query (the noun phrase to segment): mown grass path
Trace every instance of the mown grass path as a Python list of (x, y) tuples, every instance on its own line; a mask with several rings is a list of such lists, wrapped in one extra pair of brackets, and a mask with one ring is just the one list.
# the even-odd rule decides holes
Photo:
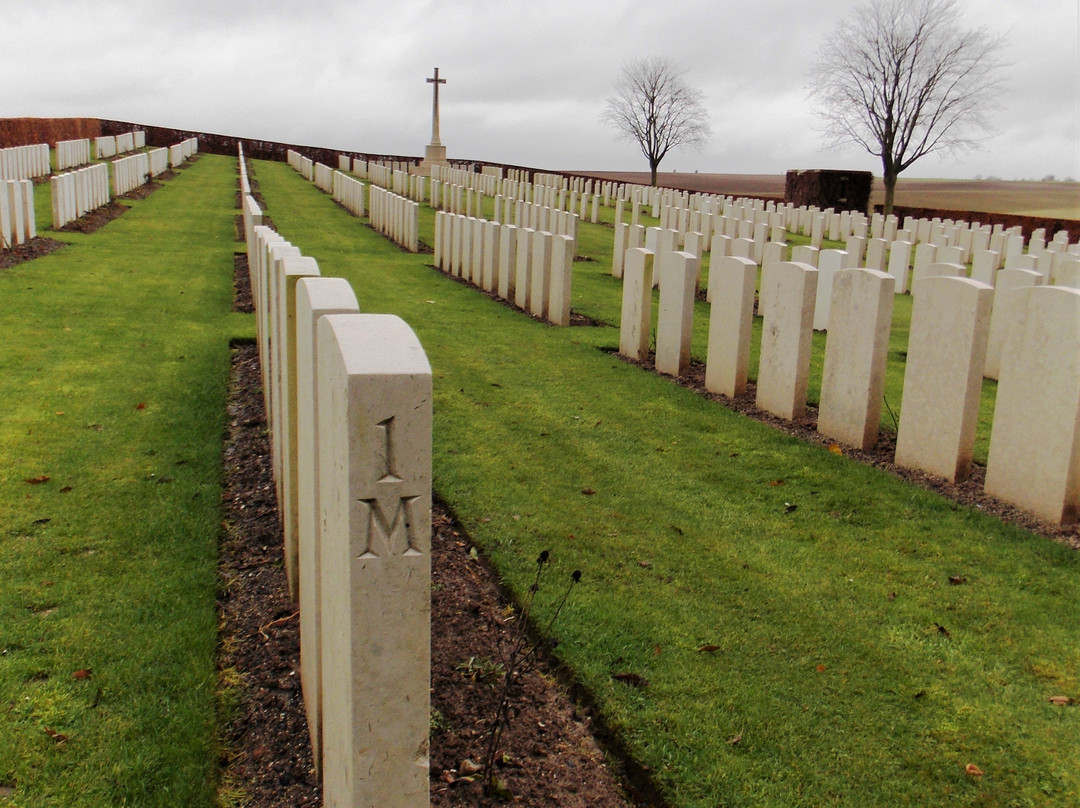
[[(363, 311), (397, 313), (414, 327), (430, 358), (435, 376), (435, 486), (514, 588), (525, 589), (538, 551), (549, 547), (563, 572), (581, 568), (585, 580), (555, 626), (559, 654), (597, 699), (607, 719), (678, 806), (753, 805), (1070, 805), (1079, 791), (1080, 711), (1046, 701), (1057, 694), (1080, 696), (1079, 554), (815, 447), (803, 444), (608, 355), (618, 336), (613, 327), (554, 329), (510, 310), (430, 269), (430, 256), (409, 256), (385, 242), (282, 164), (255, 163), (261, 192), (282, 235), (318, 261), (323, 274), (350, 279)], [(606, 266), (576, 263), (574, 308), (589, 313), (589, 292)], [(611, 677), (635, 673), (632, 684)]]
[[(249, 319), (231, 314), (235, 160), (206, 155), (115, 221), (93, 235), (45, 233), (70, 245), (44, 258), (0, 272), (0, 552), (0, 784), (18, 806), (210, 806), (217, 782), (216, 629), (215, 597), (217, 540), (220, 528), (220, 464), (230, 337), (250, 333)], [(48, 187), (37, 187), (37, 205), (48, 211)]]

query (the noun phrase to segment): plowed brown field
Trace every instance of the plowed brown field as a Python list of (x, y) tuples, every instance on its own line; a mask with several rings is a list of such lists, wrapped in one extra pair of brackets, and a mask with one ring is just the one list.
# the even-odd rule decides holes
[[(1080, 182), (1045, 182), (908, 179), (900, 178), (895, 199), (898, 206), (964, 211), (979, 211), (1080, 220)], [(778, 175), (661, 173), (657, 176), (659, 184), (688, 190), (737, 196), (749, 196), (782, 199), (784, 195), (785, 176)], [(634, 183), (649, 184), (648, 172), (589, 172), (594, 176)], [(880, 179), (876, 179), (870, 203), (882, 204), (884, 194)]]

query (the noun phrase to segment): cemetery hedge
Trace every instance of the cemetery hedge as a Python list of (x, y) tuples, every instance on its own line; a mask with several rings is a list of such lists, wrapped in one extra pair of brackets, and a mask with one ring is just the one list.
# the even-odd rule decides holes
[[(618, 285), (610, 276), (611, 229), (582, 224), (572, 307), (599, 325), (564, 329), (548, 327), (434, 271), (430, 256), (406, 254), (373, 233), (281, 163), (255, 163), (261, 194), (281, 234), (317, 260), (323, 274), (349, 279), (365, 312), (394, 312), (413, 325), (432, 363), (435, 389), (434, 487), (519, 597), (527, 590), (538, 551), (551, 548), (560, 573), (580, 568), (585, 576), (554, 628), (559, 658), (589, 692), (606, 722), (676, 806), (874, 804), (1069, 805), (1078, 792), (1079, 709), (1047, 701), (1058, 694), (1079, 698), (1080, 554), (757, 423), (617, 357)], [(14, 789), (22, 805), (212, 805), (221, 715), (215, 683), (215, 557), (220, 517), (220, 466), (229, 339), (251, 335), (251, 316), (230, 313), (236, 161), (208, 155), (97, 234), (54, 233), (70, 247), (0, 274), (8, 346), (0, 356), (2, 394), (0, 504), (0, 687), (8, 708), (0, 718), (0, 788)], [(703, 359), (705, 329), (700, 302), (693, 345)], [(894, 320), (902, 330), (911, 311), (899, 299)], [(430, 234), (434, 215), (424, 207), (420, 232)], [(900, 361), (906, 340), (897, 334), (891, 352)], [(541, 625), (552, 605), (540, 603)]]

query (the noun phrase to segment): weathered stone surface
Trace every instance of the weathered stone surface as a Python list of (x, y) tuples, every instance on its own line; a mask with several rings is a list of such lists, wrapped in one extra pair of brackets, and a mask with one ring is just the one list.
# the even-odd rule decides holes
[(654, 253), (644, 248), (629, 248), (625, 255), (620, 328), (620, 353), (629, 358), (639, 361), (647, 358), (650, 345)]
[(884, 390), (885, 372), (894, 296), (895, 279), (886, 273), (868, 269), (845, 269), (836, 273), (833, 279), (832, 309), (824, 362), (817, 431), (841, 442), (864, 450), (872, 447), (877, 439)]
[(431, 371), (423, 350), (409, 326), (393, 315), (325, 315), (318, 323), (320, 509), (322, 518), (323, 793), (326, 806), (379, 806), (385, 808), (416, 808), (429, 805), (428, 739), (430, 715), (430, 643)]
[(570, 325), (572, 275), (575, 247), (574, 239), (566, 235), (554, 236), (552, 251), (550, 290), (550, 300), (548, 308), (548, 317), (553, 324), (565, 327)]
[(827, 249), (819, 251), (817, 268), (818, 270), (813, 325), (814, 330), (828, 330), (831, 310), (833, 276), (848, 265), (848, 252), (840, 250)]
[(805, 410), (818, 275), (819, 271), (808, 265), (791, 262), (782, 262), (762, 271), (760, 294), (760, 308), (763, 319), (756, 401), (758, 407), (788, 420), (803, 416)]
[(1017, 312), (1015, 325), (1006, 334), (989, 451), (985, 488), (988, 493), (1015, 504), (1053, 523), (1075, 522), (1080, 511), (1080, 289), (1035, 286), (1011, 291)]
[(1030, 270), (1010, 269), (1002, 269), (997, 273), (984, 368), (985, 378), (999, 379), (1003, 348), (1008, 331), (1017, 320), (1018, 314), (1016, 307), (1018, 298), (1011, 294), (1014, 290), (1042, 284), (1042, 276)]
[(971, 469), (993, 292), (991, 286), (963, 278), (938, 277), (921, 279), (915, 293), (911, 321), (895, 459), (898, 465), (919, 469), (952, 481), (966, 479)]
[(696, 281), (694, 256), (690, 253), (675, 251), (662, 255), (660, 290), (655, 365), (658, 372), (680, 377), (689, 367)]
[(321, 604), (319, 595), (321, 575), (320, 540), (320, 486), (318, 476), (318, 429), (317, 320), (326, 314), (359, 313), (359, 307), (350, 284), (343, 279), (315, 277), (299, 279), (296, 290), (297, 332), (297, 473), (299, 589), (301, 656), (301, 683), (316, 768), (321, 771), (322, 732), (321, 663)]
[(740, 395), (746, 392), (752, 332), (755, 288), (757, 279), (757, 267), (751, 259), (728, 256), (713, 260), (710, 272), (710, 287), (716, 291), (711, 307), (705, 385), (708, 390), (731, 397)]

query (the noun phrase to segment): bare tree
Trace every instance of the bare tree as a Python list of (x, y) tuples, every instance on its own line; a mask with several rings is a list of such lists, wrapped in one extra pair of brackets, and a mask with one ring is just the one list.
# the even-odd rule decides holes
[(701, 147), (710, 135), (707, 110), (702, 105), (703, 94), (683, 81), (684, 72), (666, 58), (654, 58), (631, 62), (624, 67), (615, 85), (615, 95), (608, 99), (601, 120), (614, 126), (622, 136), (636, 142), (649, 163), (652, 186), (657, 184), (657, 167), (671, 149), (682, 146)]
[(989, 129), (987, 113), (995, 109), (1001, 63), (995, 58), (1002, 40), (990, 36), (985, 29), (964, 29), (956, 0), (873, 0), (855, 11), (826, 38), (811, 73), (811, 95), (825, 124), (825, 138), (834, 145), (852, 141), (881, 159), (885, 192), (885, 213), (892, 212), (897, 176), (926, 154), (975, 148)]

